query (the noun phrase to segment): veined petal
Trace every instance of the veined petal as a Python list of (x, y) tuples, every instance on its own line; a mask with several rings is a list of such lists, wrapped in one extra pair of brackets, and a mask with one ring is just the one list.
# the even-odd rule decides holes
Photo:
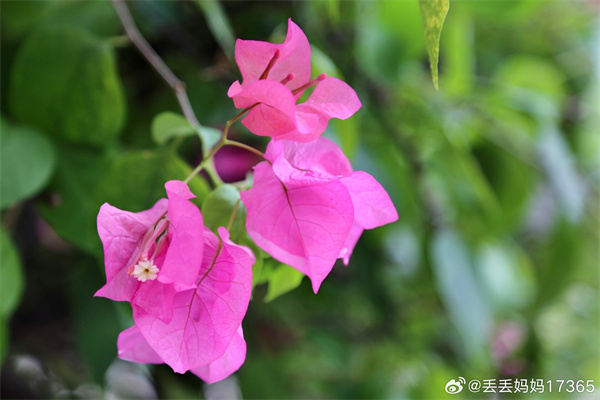
[(249, 130), (257, 135), (275, 137), (295, 129), (296, 125), (295, 116), (296, 105), (295, 100), (290, 90), (278, 82), (267, 80), (261, 80), (248, 85), (244, 90), (233, 97), (234, 103), (237, 108), (245, 108), (254, 106), (243, 119), (242, 122)]
[(289, 18), (286, 40), (281, 44), (274, 44), (269, 42), (238, 39), (236, 43), (235, 58), (243, 78), (241, 86), (245, 88), (249, 84), (258, 80), (278, 49), (281, 54), (268, 74), (267, 79), (279, 82), (285, 78), (289, 73), (294, 73), (296, 78), (286, 84), (291, 90), (309, 81), (311, 73), (311, 66), (310, 62), (311, 52), (308, 40), (302, 30)]
[(222, 357), (228, 348), (239, 327), (248, 307), (252, 278), (252, 265), (254, 261), (246, 249), (231, 243), (225, 230), (221, 229), (221, 240), (216, 239), (210, 231), (204, 230), (205, 235), (212, 237), (204, 242), (208, 248), (203, 253), (216, 255), (211, 259), (204, 258), (197, 288), (176, 293), (173, 300), (173, 316), (170, 322), (166, 323), (149, 314), (139, 307), (133, 307), (133, 316), (136, 324), (152, 349), (176, 372), (183, 373), (191, 369), (201, 368)]
[(244, 339), (242, 327), (240, 326), (237, 331), (225, 353), (220, 358), (201, 368), (192, 369), (191, 372), (199, 377), (209, 384), (217, 382), (226, 378), (239, 369), (245, 360), (246, 354), (246, 343)]
[(287, 140), (274, 140), (269, 143), (264, 157), (273, 164), (273, 170), (277, 176), (288, 188), (320, 184), (338, 180), (342, 177), (352, 173), (351, 164), (338, 146), (327, 138), (318, 138), (311, 143), (303, 143)]
[(354, 212), (355, 218), (362, 228), (370, 229), (396, 221), (399, 218), (397, 212), (389, 196), (385, 190), (372, 176), (365, 172), (361, 171), (357, 171), (346, 177), (342, 178), (341, 182), (348, 188), (354, 207)]
[(339, 255), (354, 220), (352, 202), (349, 194), (344, 185), (337, 181), (330, 182), (318, 185), (288, 188), (278, 179), (267, 161), (256, 165), (254, 173), (254, 185), (250, 190), (240, 192), (241, 198), (248, 212), (246, 226), (250, 235), (256, 244), (276, 259), (293, 267), (311, 278), (315, 294), (324, 279), (329, 273)]
[(331, 118), (346, 119), (353, 115), (362, 105), (355, 91), (346, 83), (334, 77), (328, 77), (318, 83), (314, 90), (306, 102), (302, 104), (304, 110), (311, 109), (327, 121)]

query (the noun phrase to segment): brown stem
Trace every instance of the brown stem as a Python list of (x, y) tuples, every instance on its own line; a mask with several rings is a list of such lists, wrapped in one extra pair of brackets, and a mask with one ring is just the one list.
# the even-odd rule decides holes
[(185, 83), (180, 80), (176, 76), (159, 56), (152, 48), (142, 35), (136, 25), (127, 6), (123, 0), (111, 0), (118, 16), (122, 23), (127, 35), (141, 53), (174, 91), (184, 115), (190, 124), (195, 127), (201, 126), (195, 115), (187, 96)]

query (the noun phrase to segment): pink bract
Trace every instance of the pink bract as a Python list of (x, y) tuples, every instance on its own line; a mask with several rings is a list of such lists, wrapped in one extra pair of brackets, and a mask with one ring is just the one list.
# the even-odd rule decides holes
[(370, 229), (398, 220), (398, 215), (385, 189), (370, 175), (361, 171), (353, 172), (351, 165), (339, 147), (327, 139), (321, 137), (310, 143), (301, 143), (285, 140), (270, 142), (265, 153), (266, 161), (256, 165), (254, 172), (254, 184), (251, 189), (241, 192), (241, 198), (247, 210), (247, 230), (256, 244), (276, 259), (297, 269), (310, 277), (315, 294), (325, 277), (329, 274), (337, 258), (341, 258), (347, 264), (357, 241), (364, 229)]
[[(176, 293), (172, 301), (173, 314), (171, 320), (166, 322), (150, 314), (143, 308), (133, 305), (133, 315), (135, 324), (152, 350), (166, 363), (179, 373), (199, 370), (202, 377), (217, 377), (232, 364), (242, 364), (246, 346), (233, 341), (236, 337), (249, 303), (252, 283), (252, 266), (255, 260), (250, 250), (229, 241), (229, 234), (225, 228), (219, 228), (220, 241), (208, 228), (204, 232), (204, 257), (201, 268), (196, 278), (198, 287)], [(234, 353), (222, 358), (231, 346)], [(204, 368), (220, 359), (222, 360), (210, 368)]]
[[(242, 82), (235, 81), (229, 89), (228, 96), (233, 99), (236, 108), (244, 109), (251, 108), (241, 122), (252, 132), (257, 135), (303, 142), (310, 142), (322, 134), (331, 118), (345, 119), (351, 116), (362, 106), (355, 91), (348, 85), (339, 79), (322, 75), (311, 81), (310, 76), (310, 46), (305, 35), (299, 27), (289, 19), (287, 36), (283, 44), (237, 39), (235, 57), (243, 78)], [(313, 85), (317, 85), (305, 103), (295, 104), (305, 90)]]
[[(191, 370), (191, 372), (210, 384), (224, 379), (239, 369), (245, 360), (246, 350), (246, 343), (244, 339), (241, 325), (237, 331), (225, 353), (219, 358), (203, 367)], [(137, 327), (134, 325), (119, 334), (117, 344), (119, 351), (119, 358), (128, 361), (147, 364), (163, 364), (164, 362), (160, 357), (150, 346)]]
[[(129, 301), (134, 305), (159, 318), (168, 321), (172, 315), (172, 301), (176, 293), (195, 287), (195, 280), (200, 269), (203, 255), (203, 221), (199, 209), (188, 200), (194, 196), (185, 183), (178, 181), (170, 181), (165, 184), (168, 199), (160, 199), (151, 209), (137, 213), (120, 210), (105, 203), (98, 214), (98, 232), (103, 244), (107, 282), (95, 295), (118, 301)], [(155, 279), (142, 280), (133, 275), (134, 266), (145, 260), (159, 269)]]

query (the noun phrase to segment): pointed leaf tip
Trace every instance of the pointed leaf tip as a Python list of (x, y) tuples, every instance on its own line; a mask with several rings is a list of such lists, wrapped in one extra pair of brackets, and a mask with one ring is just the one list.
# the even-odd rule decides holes
[(442, 28), (449, 9), (449, 0), (419, 0), (419, 4), (427, 49), (428, 50), (432, 79), (436, 90), (438, 90), (438, 70), (439, 44)]

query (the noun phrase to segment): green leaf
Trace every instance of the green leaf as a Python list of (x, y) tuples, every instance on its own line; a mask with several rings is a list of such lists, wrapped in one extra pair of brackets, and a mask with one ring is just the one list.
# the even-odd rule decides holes
[(265, 301), (269, 302), (286, 293), (296, 288), (301, 284), (304, 274), (303, 274), (292, 267), (284, 264), (278, 264), (270, 272), (267, 279), (269, 284), (268, 285), (267, 293), (265, 297)]
[[(140, 151), (124, 153), (115, 158), (80, 149), (71, 149), (64, 147), (62, 151), (56, 178), (53, 187), (58, 200), (56, 205), (44, 204), (40, 205), (40, 212), (44, 218), (62, 238), (94, 255), (100, 255), (102, 250), (96, 227), (96, 218), (100, 207), (105, 201), (120, 209), (136, 212), (150, 208), (158, 199), (166, 197), (164, 186), (166, 181), (176, 179), (183, 180), (188, 176), (192, 169), (174, 153), (166, 151)], [(190, 189), (199, 198), (191, 200), (199, 206), (208, 193), (208, 185), (199, 177), (193, 177), (189, 183)]]
[(438, 67), (439, 43), (443, 24), (449, 9), (449, 0), (419, 0), (421, 15), (425, 37), (425, 40), (428, 51), (433, 82), (436, 89), (438, 89)]
[(203, 148), (203, 153), (205, 157), (221, 137), (221, 131), (214, 128), (203, 126), (199, 126), (195, 129), (186, 118), (179, 114), (167, 111), (157, 115), (153, 120), (151, 128), (152, 139), (158, 144), (163, 146), (167, 141), (176, 137), (185, 137), (197, 134), (202, 142)]
[(8, 234), (2, 228), (0, 230), (0, 314), (7, 320), (19, 304), (23, 291), (24, 281), (21, 262), (18, 252)]
[(232, 241), (238, 243), (245, 232), (246, 210), (240, 199), (239, 191), (232, 185), (225, 184), (217, 188), (209, 193), (202, 205), (202, 213), (205, 225), (215, 232), (220, 227), (227, 227), (235, 208), (237, 207), (236, 213), (231, 226), (230, 233)]
[(221, 131), (215, 128), (203, 126), (197, 128), (202, 142), (203, 154), (205, 157), (209, 153), (213, 146), (220, 140), (222, 133)]
[[(118, 208), (135, 212), (147, 209), (153, 206), (158, 199), (166, 197), (164, 185), (168, 180), (184, 180), (189, 174), (192, 169), (173, 152), (161, 151), (135, 151), (121, 154), (111, 166), (103, 180), (99, 183), (95, 192), (95, 197)], [(191, 200), (199, 206), (209, 193), (208, 184), (197, 175), (188, 182), (190, 189), (197, 197)]]
[(0, 131), (0, 208), (5, 208), (36, 193), (44, 187), (53, 173), (55, 165), (55, 153), (49, 140), (34, 128), (18, 126), (12, 126), (1, 120)]
[(442, 231), (436, 233), (432, 240), (430, 251), (433, 262), (434, 273), (439, 292), (442, 300), (451, 320), (460, 334), (464, 348), (471, 357), (478, 358), (485, 353), (493, 321), (493, 316), (473, 272), (471, 260), (467, 245), (458, 234), (452, 231)]
[(120, 132), (123, 125), (125, 114), (124, 93), (118, 76), (113, 48), (107, 42), (97, 38), (82, 28), (59, 26), (47, 26), (34, 31), (22, 45), (13, 65), (9, 98), (13, 113), (20, 121), (34, 124), (52, 137), (59, 140), (102, 147), (114, 140)]
[(108, 156), (89, 149), (74, 148), (69, 146), (62, 146), (57, 149), (60, 156), (58, 160), (57, 170), (50, 188), (53, 194), (51, 203), (41, 203), (37, 206), (41, 215), (60, 237), (67, 241), (92, 254), (101, 254), (102, 250), (96, 229), (96, 217), (103, 200), (95, 197), (94, 191), (104, 176), (112, 161)]
[(156, 115), (152, 122), (151, 131), (152, 138), (159, 145), (165, 144), (169, 140), (175, 137), (183, 136), (184, 137), (193, 135), (196, 132), (185, 118), (179, 114), (167, 111)]

